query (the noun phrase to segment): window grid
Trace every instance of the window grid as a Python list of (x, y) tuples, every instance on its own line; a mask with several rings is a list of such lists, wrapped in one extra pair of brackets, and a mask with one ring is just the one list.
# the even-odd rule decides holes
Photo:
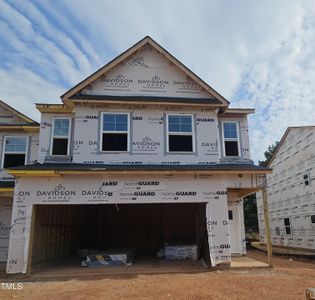
[[(14, 153), (18, 154), (22, 154), (26, 153), (27, 143), (27, 137), (11, 137), (7, 136), (6, 138), (5, 136), (5, 147), (4, 152), (6, 153), (10, 153), (14, 154)], [(11, 146), (9, 141), (9, 140), (11, 140)]]
[(103, 113), (102, 124), (102, 128), (103, 132), (115, 133), (119, 133), (120, 132), (124, 133), (128, 132), (128, 114), (110, 113)]

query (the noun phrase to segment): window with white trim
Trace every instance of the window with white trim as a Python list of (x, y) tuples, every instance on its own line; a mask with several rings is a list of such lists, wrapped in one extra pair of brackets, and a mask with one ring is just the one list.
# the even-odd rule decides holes
[(125, 152), (129, 151), (129, 131), (130, 127), (129, 122), (129, 114), (123, 113), (103, 113), (102, 116), (101, 144), (101, 151), (114, 151)]
[(27, 155), (28, 137), (23, 137), (5, 136), (4, 139), (3, 155), (2, 166), (4, 168), (8, 168), (18, 166), (25, 165)]
[(56, 156), (64, 156), (69, 155), (70, 151), (70, 129), (71, 119), (69, 118), (55, 118), (53, 122), (53, 129), (51, 145), (51, 155)]
[(239, 141), (238, 126), (237, 122), (223, 122), (222, 131), (223, 129), (224, 148), (224, 152), (225, 156), (230, 157), (235, 157), (240, 156), (239, 149)]
[(286, 235), (291, 235), (292, 230), (291, 229), (291, 225), (290, 218), (284, 218), (284, 223), (285, 231)]
[(167, 140), (167, 152), (194, 152), (194, 146), (193, 123), (193, 115), (167, 115), (167, 133), (168, 131)]

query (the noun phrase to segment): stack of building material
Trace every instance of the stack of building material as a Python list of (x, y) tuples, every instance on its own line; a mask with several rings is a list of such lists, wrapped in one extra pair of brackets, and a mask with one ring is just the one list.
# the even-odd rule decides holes
[(120, 250), (104, 251), (96, 253), (91, 253), (87, 255), (86, 260), (85, 260), (81, 262), (81, 266), (88, 267), (99, 267), (109, 265), (131, 265), (133, 260), (134, 255), (134, 251), (129, 249), (130, 250)]
[(198, 246), (196, 245), (165, 245), (165, 259), (170, 260), (186, 260), (184, 259), (191, 260), (197, 260), (198, 258)]

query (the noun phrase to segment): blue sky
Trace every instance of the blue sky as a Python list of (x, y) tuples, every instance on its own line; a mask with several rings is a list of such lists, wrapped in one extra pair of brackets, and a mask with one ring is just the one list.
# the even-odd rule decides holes
[(37, 102), (60, 103), (60, 95), (148, 34), (231, 102), (231, 107), (245, 107), (256, 108), (256, 114), (250, 117), (251, 155), (256, 161), (263, 158), (263, 153), (269, 144), (279, 140), (287, 127), (297, 125), (315, 125), (315, 1), (269, 0), (262, 1), (198, 0), (164, 0), (156, 1), (144, 0), (124, 1), (88, 0), (60, 0), (56, 1), (40, 0), (5, 0), (0, 2), (0, 99), (39, 121), (39, 114), (32, 104)]

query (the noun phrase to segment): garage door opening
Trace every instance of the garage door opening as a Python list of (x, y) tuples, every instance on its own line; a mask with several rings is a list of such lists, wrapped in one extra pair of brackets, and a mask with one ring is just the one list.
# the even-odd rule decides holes
[(209, 264), (209, 255), (206, 225), (206, 203), (178, 203), (174, 204), (124, 204), (114, 205), (110, 204), (102, 205), (36, 205), (32, 253), (32, 266), (67, 258), (76, 257), (86, 249), (94, 249), (99, 252), (118, 249), (133, 249), (133, 265), (147, 260), (158, 261), (165, 259), (165, 252), (163, 258), (163, 250), (166, 245), (196, 245), (198, 249), (198, 259), (203, 258), (205, 262)]

